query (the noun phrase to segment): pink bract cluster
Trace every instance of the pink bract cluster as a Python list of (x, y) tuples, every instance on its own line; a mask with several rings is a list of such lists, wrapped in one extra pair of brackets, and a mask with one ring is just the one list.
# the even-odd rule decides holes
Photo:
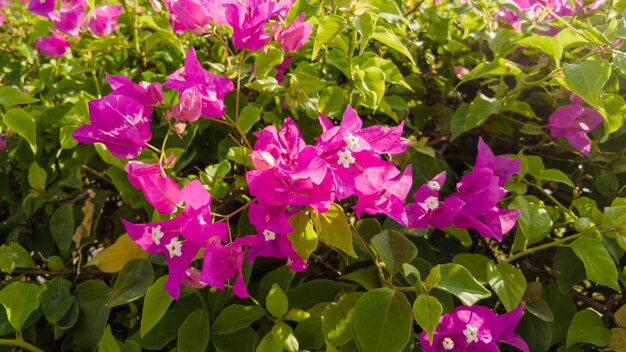
[(597, 110), (591, 107), (583, 107), (583, 100), (573, 93), (570, 97), (571, 105), (563, 106), (556, 109), (550, 116), (548, 122), (548, 127), (553, 138), (557, 138), (564, 137), (572, 147), (574, 147), (581, 151), (584, 155), (588, 155), (591, 149), (591, 143), (587, 135), (589, 133), (603, 122), (603, 117)]
[(427, 334), (423, 331), (420, 338), (421, 345), (426, 352), (444, 352), (455, 351), (478, 352), (500, 352), (497, 343), (505, 343), (516, 347), (524, 352), (529, 352), (529, 347), (521, 337), (514, 332), (523, 314), (524, 304), (511, 311), (502, 315), (498, 315), (491, 310), (483, 306), (458, 306), (450, 313), (446, 314), (441, 317), (437, 328), (434, 333), (432, 345), (429, 340)]
[(440, 200), (439, 192), (445, 181), (445, 171), (439, 174), (418, 189), (413, 196), (415, 203), (409, 204), (406, 209), (409, 227), (420, 228), (426, 228), (430, 227), (441, 229), (452, 226), (462, 229), (473, 228), (483, 237), (492, 238), (502, 242), (503, 235), (513, 228), (519, 214), (519, 210), (506, 210), (496, 206), (507, 193), (503, 186), (510, 177), (520, 171), (520, 160), (502, 156), (495, 156), (481, 138), (478, 143), (478, 153), (474, 169), (470, 172), (464, 175), (456, 185), (457, 191), (449, 196), (444, 200)]
[[(187, 30), (200, 34), (210, 29), (211, 25), (226, 25), (232, 28), (232, 34), (231, 41), (237, 50), (247, 49), (252, 51), (262, 49), (273, 37), (283, 50), (291, 51), (296, 50), (307, 42), (311, 33), (312, 25), (304, 20), (304, 14), (300, 15), (288, 25), (285, 26), (284, 21), (293, 1), (289, 0), (276, 1), (270, 0), (166, 0), (165, 4), (170, 14), (170, 22), (176, 32), (181, 33)], [(274, 21), (271, 25), (270, 33), (267, 32), (265, 27), (270, 21)]]
[(410, 142), (402, 138), (403, 124), (392, 128), (377, 126), (363, 128), (361, 119), (349, 105), (339, 126), (335, 126), (325, 115), (318, 114), (323, 132), (314, 145), (306, 145), (297, 126), (289, 117), (285, 120), (281, 129), (270, 126), (255, 134), (258, 138), (251, 154), (252, 163), (256, 169), (249, 171), (246, 175), (251, 195), (256, 197), (256, 201), (250, 205), (250, 221), (258, 231), (258, 242), (251, 252), (251, 257), (261, 255), (282, 258), (287, 257), (293, 270), (304, 270), (305, 264), (288, 244), (287, 234), (294, 230), (287, 220), (295, 212), (294, 207), (309, 207), (319, 213), (325, 213), (335, 199), (342, 200), (352, 196), (358, 197), (355, 208), (358, 217), (364, 212), (370, 214), (385, 214), (401, 223), (406, 223), (404, 202), (412, 183), (411, 168), (402, 172), (392, 163), (382, 158), (381, 154), (397, 154), (403, 152)]
[(572, 16), (590, 10), (598, 8), (604, 1), (600, 0), (589, 3), (581, 0), (513, 0), (512, 3), (519, 8), (519, 12), (512, 11), (507, 9), (503, 9), (496, 14), (506, 22), (512, 25), (515, 30), (521, 31), (522, 17), (535, 21), (544, 18), (548, 20), (555, 18), (555, 15), (561, 17)]
[(115, 30), (117, 23), (117, 19), (120, 15), (122, 11), (122, 5), (108, 5), (96, 7), (90, 11), (86, 18), (87, 4), (86, 0), (66, 0), (61, 2), (60, 7), (56, 9), (56, 0), (31, 0), (27, 8), (31, 12), (49, 19), (57, 29), (50, 29), (52, 35), (36, 39), (34, 43), (36, 49), (44, 55), (56, 57), (62, 56), (71, 44), (62, 34), (78, 38), (81, 27), (85, 26), (95, 35), (100, 36), (110, 34)]

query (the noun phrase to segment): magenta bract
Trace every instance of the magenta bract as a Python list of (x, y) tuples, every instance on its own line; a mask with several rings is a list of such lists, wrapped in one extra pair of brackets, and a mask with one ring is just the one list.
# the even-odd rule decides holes
[(70, 42), (65, 39), (61, 34), (51, 29), (51, 35), (49, 36), (35, 39), (34, 44), (35, 48), (43, 55), (55, 57), (59, 57), (64, 55), (67, 49), (67, 48), (71, 46)]
[(123, 8), (122, 5), (109, 5), (103, 6), (96, 7), (94, 11), (95, 15), (90, 16), (89, 21), (86, 23), (91, 32), (97, 35), (106, 35), (112, 33), (115, 29), (117, 24), (117, 20), (121, 13)]

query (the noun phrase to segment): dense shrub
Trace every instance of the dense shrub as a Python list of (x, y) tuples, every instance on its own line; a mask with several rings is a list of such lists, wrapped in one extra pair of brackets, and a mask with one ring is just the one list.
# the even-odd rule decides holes
[(622, 309), (626, 242), (626, 200), (624, 196), (626, 104), (621, 86), (626, 73), (625, 1), (500, 1), (288, 0), (138, 0), (120, 3), (89, 0), (0, 1), (0, 272), (0, 350), (138, 351), (144, 350), (211, 351), (539, 351), (626, 350), (626, 309)]

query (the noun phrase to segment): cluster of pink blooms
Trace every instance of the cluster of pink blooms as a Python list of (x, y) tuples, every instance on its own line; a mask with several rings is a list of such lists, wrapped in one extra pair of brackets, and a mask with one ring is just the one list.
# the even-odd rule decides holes
[[(296, 50), (307, 42), (311, 33), (312, 25), (304, 20), (304, 13), (300, 14), (293, 22), (285, 27), (283, 23), (294, 0), (281, 0), (277, 1), (271, 0), (221, 0), (217, 1), (207, 0), (164, 0), (170, 15), (170, 22), (177, 33), (189, 30), (197, 34), (201, 34), (210, 28), (211, 24), (218, 25), (226, 25), (231, 27), (233, 32), (231, 40), (237, 50), (247, 49), (253, 51), (262, 49), (273, 37), (283, 50), (291, 51)], [(265, 27), (272, 21), (268, 34)]]
[(451, 226), (461, 229), (474, 228), (482, 237), (493, 238), (501, 242), (504, 234), (513, 228), (519, 214), (518, 209), (507, 210), (498, 207), (499, 201), (506, 195), (506, 191), (503, 187), (509, 178), (520, 171), (520, 160), (503, 156), (495, 156), (481, 138), (478, 143), (478, 153), (473, 170), (463, 176), (456, 186), (457, 191), (450, 195), (444, 200), (440, 200), (439, 192), (445, 181), (445, 171), (439, 174), (418, 189), (413, 196), (414, 202), (406, 207), (407, 218), (409, 227), (418, 228), (426, 228), (431, 227), (441, 229)]
[(586, 1), (581, 0), (512, 0), (513, 4), (519, 8), (519, 12), (512, 11), (507, 9), (502, 9), (496, 14), (506, 22), (512, 25), (518, 32), (521, 31), (521, 15), (533, 21), (539, 19), (542, 14), (546, 14), (545, 19), (549, 20), (554, 18), (554, 14), (560, 17), (572, 16), (582, 12), (598, 8), (604, 1), (602, 0), (592, 2), (591, 4), (585, 5)]
[(588, 155), (591, 149), (591, 145), (586, 133), (589, 133), (603, 122), (603, 117), (597, 110), (591, 107), (582, 107), (583, 100), (574, 94), (571, 94), (570, 99), (571, 104), (557, 108), (550, 116), (548, 122), (548, 127), (553, 138), (565, 137), (570, 145), (580, 150), (584, 155)]
[(31, 12), (49, 19), (54, 25), (56, 29), (50, 29), (51, 33), (49, 36), (36, 39), (34, 43), (37, 50), (44, 55), (56, 57), (62, 56), (71, 44), (63, 35), (78, 38), (80, 30), (84, 25), (95, 35), (100, 36), (110, 34), (115, 30), (117, 23), (117, 19), (120, 15), (122, 11), (122, 5), (112, 5), (98, 6), (90, 10), (86, 16), (87, 8), (87, 4), (85, 0), (62, 0), (59, 8), (56, 10), (56, 0), (31, 0), (27, 8)]
[(447, 352), (451, 351), (482, 352), (500, 352), (497, 343), (505, 343), (516, 347), (525, 352), (529, 352), (529, 347), (521, 337), (514, 332), (523, 314), (524, 304), (511, 311), (502, 315), (498, 315), (488, 308), (481, 306), (458, 306), (452, 312), (441, 317), (437, 328), (434, 333), (432, 345), (429, 340), (427, 334), (423, 331), (420, 338), (421, 345), (426, 352)]
[(292, 249), (286, 236), (294, 230), (288, 221), (290, 215), (297, 211), (296, 207), (309, 207), (319, 213), (325, 213), (335, 199), (342, 200), (352, 196), (358, 197), (355, 207), (357, 216), (364, 212), (370, 214), (385, 214), (401, 223), (407, 223), (403, 203), (412, 184), (411, 168), (401, 172), (391, 162), (381, 158), (381, 154), (397, 154), (403, 152), (410, 142), (402, 138), (403, 124), (392, 128), (377, 126), (363, 128), (361, 120), (352, 107), (348, 105), (339, 126), (334, 126), (330, 119), (320, 113), (319, 118), (323, 132), (314, 145), (306, 145), (295, 123), (288, 117), (279, 131), (272, 125), (255, 134), (258, 138), (250, 157), (255, 168), (246, 174), (250, 194), (256, 197), (256, 201), (250, 205), (250, 221), (258, 231), (258, 241), (251, 251), (251, 259), (258, 255), (287, 258), (293, 270), (303, 270), (307, 265)]

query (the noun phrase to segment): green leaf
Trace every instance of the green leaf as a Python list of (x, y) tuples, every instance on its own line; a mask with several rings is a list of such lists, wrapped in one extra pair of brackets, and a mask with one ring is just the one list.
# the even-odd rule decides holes
[(565, 184), (571, 187), (575, 187), (573, 183), (567, 175), (566, 175), (561, 171), (557, 169), (547, 169), (542, 171), (541, 171), (539, 179), (546, 181), (551, 181)]
[(3, 118), (4, 124), (11, 130), (23, 137), (28, 142), (33, 153), (37, 153), (37, 145), (36, 124), (34, 118), (30, 114), (23, 110), (19, 109), (13, 109), (6, 112)]
[(107, 307), (112, 308), (135, 300), (143, 296), (154, 281), (154, 272), (150, 260), (146, 259), (134, 259), (125, 264), (117, 279), (109, 297), (106, 303)]
[(376, 67), (369, 67), (362, 69), (358, 68), (354, 68), (355, 82), (355, 86), (364, 98), (363, 105), (376, 110), (384, 97), (386, 76), (380, 68)]
[(43, 291), (42, 287), (32, 284), (20, 282), (14, 282), (0, 290), (0, 303), (4, 306), (8, 320), (15, 330), (20, 331), (30, 314), (39, 307), (39, 294)]
[(254, 124), (260, 120), (262, 109), (249, 104), (241, 110), (239, 117), (239, 126), (242, 132), (246, 133), (250, 131)]
[(537, 35), (532, 35), (517, 42), (522, 46), (537, 49), (549, 55), (555, 60), (557, 67), (560, 65), (560, 60), (563, 54), (563, 47), (560, 42), (557, 38), (551, 36)]
[(317, 350), (321, 348), (325, 341), (322, 333), (321, 322), (321, 315), (329, 303), (327, 302), (323, 302), (308, 310), (309, 316), (308, 318), (301, 321), (297, 325), (294, 333), (300, 345), (300, 348), (304, 350)]
[(277, 318), (281, 318), (287, 313), (289, 306), (289, 302), (287, 297), (278, 284), (273, 284), (267, 296), (266, 301), (266, 307), (268, 311), (273, 316)]
[(371, 243), (375, 248), (380, 259), (384, 262), (386, 270), (391, 274), (394, 274), (402, 270), (402, 265), (409, 262), (416, 257), (418, 251), (414, 244), (404, 235), (398, 232), (391, 230), (385, 230), (371, 239)]
[(491, 262), (491, 259), (487, 258), (486, 256), (472, 253), (460, 253), (455, 256), (452, 261), (453, 263), (458, 264), (466, 268), (471, 274), (475, 278), (482, 284), (488, 283), (487, 272), (487, 264)]
[(363, 294), (362, 292), (355, 292), (343, 295), (342, 295), (336, 303), (331, 303), (323, 310), (321, 318), (321, 327), (323, 335), (326, 341), (334, 346), (341, 346), (353, 339), (353, 333), (352, 324), (354, 313), (354, 308), (357, 302)]
[(490, 116), (498, 112), (500, 109), (501, 104), (499, 99), (488, 97), (482, 94), (477, 95), (469, 106), (467, 114), (464, 123), (463, 131), (468, 131), (483, 124)]
[(288, 219), (290, 224), (294, 229), (293, 233), (288, 234), (288, 237), (291, 242), (296, 253), (305, 261), (307, 261), (311, 253), (317, 248), (318, 242), (318, 236), (313, 228), (313, 225), (307, 216), (303, 212), (299, 212)]
[(311, 218), (317, 233), (322, 242), (335, 247), (352, 257), (357, 258), (352, 241), (352, 235), (349, 223), (342, 207), (334, 203), (333, 203), (327, 211), (323, 213), (312, 212)]
[(40, 101), (31, 97), (27, 94), (16, 88), (8, 86), (0, 87), (0, 105), (7, 106), (29, 104)]
[(29, 252), (17, 243), (15, 242), (11, 242), (7, 244), (9, 245), (4, 244), (0, 246), (0, 271), (7, 273), (12, 272), (14, 268), (31, 268), (35, 266), (35, 264)]
[(551, 229), (553, 223), (545, 208), (539, 207), (539, 205), (531, 202), (522, 196), (518, 196), (510, 204), (510, 208), (519, 210), (520, 214), (517, 220), (517, 226), (518, 230), (526, 240), (526, 244), (531, 244), (538, 241), (547, 235)]
[(77, 349), (83, 351), (93, 351), (103, 336), (108, 319), (110, 310), (105, 304), (110, 292), (110, 288), (101, 280), (89, 280), (78, 285), (77, 291), (80, 315), (74, 331), (74, 336), (76, 341)]
[(211, 327), (211, 334), (213, 335), (230, 334), (249, 326), (256, 321), (265, 315), (265, 311), (261, 308), (256, 306), (248, 306), (236, 304), (233, 304), (228, 306), (220, 312), (215, 321)]
[(281, 342), (277, 341), (272, 331), (269, 331), (263, 338), (256, 348), (256, 352), (283, 352), (283, 347)]
[(427, 332), (429, 339), (429, 341), (432, 345), (434, 332), (439, 323), (439, 320), (443, 311), (443, 307), (439, 302), (437, 298), (426, 295), (419, 295), (413, 305), (413, 314), (417, 323), (423, 330)]
[(190, 314), (178, 330), (177, 351), (182, 352), (189, 352), (204, 351), (208, 345), (209, 339), (209, 317), (205, 309), (197, 309)]
[(262, 79), (266, 77), (269, 72), (277, 65), (281, 64), (283, 61), (283, 51), (274, 49), (267, 52), (259, 52), (254, 63), (255, 64), (254, 69), (256, 75), (258, 79)]
[(318, 303), (332, 301), (341, 293), (354, 292), (358, 287), (357, 285), (339, 282), (327, 279), (317, 279), (298, 285), (289, 290), (288, 295), (290, 306), (301, 309), (310, 309)]
[(564, 79), (567, 84), (569, 89), (588, 103), (597, 109), (601, 109), (599, 97), (602, 89), (610, 77), (611, 71), (611, 65), (605, 60), (592, 60), (582, 62), (578, 64), (563, 64)]
[(415, 65), (417, 65), (413, 57), (404, 44), (400, 41), (396, 35), (390, 32), (384, 27), (378, 27), (383, 31), (376, 32), (371, 35), (371, 38), (378, 41), (399, 52), (405, 56)]
[(154, 282), (147, 290), (142, 309), (140, 328), (140, 333), (141, 337), (145, 336), (161, 319), (165, 314), (173, 299), (165, 289), (164, 285), (168, 277), (169, 276), (163, 276)]
[(29, 169), (28, 178), (29, 185), (33, 188), (37, 190), (45, 190), (46, 184), (47, 173), (42, 167), (41, 168), (35, 160), (31, 165)]
[(353, 326), (355, 338), (364, 352), (401, 352), (409, 342), (412, 335), (412, 309), (404, 294), (388, 288), (379, 288), (367, 292), (359, 299), (354, 309)]
[(121, 352), (120, 348), (117, 342), (112, 333), (110, 325), (107, 325), (103, 336), (99, 343), (98, 352)]
[(41, 293), (39, 297), (42, 311), (49, 323), (56, 324), (61, 320), (72, 307), (75, 300), (74, 296), (69, 292), (73, 284), (65, 278), (57, 277), (47, 281), (45, 283), (46, 290)]
[[(463, 304), (470, 306), (481, 300), (490, 296), (490, 292), (473, 277), (468, 270), (457, 264), (450, 263), (438, 265), (432, 268), (429, 275), (425, 281), (435, 282), (433, 286), (454, 295), (460, 299)], [(432, 277), (436, 278), (439, 277), (439, 280), (434, 279), (428, 280)]]
[(482, 63), (477, 66), (473, 69), (461, 80), (460, 84), (476, 79), (488, 77), (511, 75), (520, 75), (521, 71), (517, 65), (513, 62), (502, 58), (498, 58), (491, 62)]
[(591, 309), (585, 309), (577, 313), (572, 320), (567, 333), (566, 342), (567, 347), (570, 347), (578, 343), (589, 343), (602, 348), (608, 344), (612, 336), (611, 330), (606, 329), (602, 320), (598, 313)]
[(496, 264), (489, 262), (488, 265), (488, 276), (489, 284), (498, 296), (507, 310), (507, 311), (511, 311), (518, 307), (527, 286), (526, 280), (522, 272), (510, 264), (504, 262)]
[(256, 337), (255, 330), (251, 327), (246, 327), (234, 333), (222, 335), (211, 335), (211, 342), (215, 348), (216, 352), (252, 351), (254, 351)]
[(450, 124), (451, 140), (454, 140), (465, 131), (464, 127), (466, 118), (468, 114), (469, 108), (469, 104), (463, 103), (458, 107), (452, 116), (450, 120)]
[(72, 204), (64, 204), (55, 210), (50, 220), (50, 232), (61, 252), (63, 256), (67, 256), (69, 252), (72, 242), (72, 238), (75, 229), (74, 210)]
[(585, 279), (585, 271), (583, 262), (577, 257), (573, 250), (567, 247), (560, 247), (555, 253), (553, 259), (553, 267), (559, 289), (562, 293), (566, 293), (577, 283)]
[(173, 309), (168, 310), (161, 320), (149, 331), (141, 338), (138, 331), (134, 336), (133, 334), (133, 339), (146, 349), (153, 350), (161, 350), (171, 341), (177, 337), (179, 328), (184, 322), (191, 312), (189, 309), (177, 309), (173, 308)]
[(617, 282), (618, 274), (615, 264), (604, 246), (600, 240), (591, 238), (582, 237), (575, 240), (570, 246), (577, 256), (583, 262), (586, 272), (587, 278), (601, 285), (607, 286), (619, 292), (622, 292)]
[(315, 60), (319, 51), (321, 46), (333, 40), (338, 34), (342, 32), (346, 24), (346, 20), (342, 17), (331, 15), (324, 18), (323, 22), (319, 24), (315, 37), (315, 39), (311, 56), (311, 60)]
[(281, 321), (277, 321), (274, 325), (272, 329), (272, 334), (275, 340), (279, 342), (282, 346), (285, 349), (289, 352), (297, 352), (299, 349), (299, 345), (298, 341), (295, 336), (291, 327), (285, 323)]

